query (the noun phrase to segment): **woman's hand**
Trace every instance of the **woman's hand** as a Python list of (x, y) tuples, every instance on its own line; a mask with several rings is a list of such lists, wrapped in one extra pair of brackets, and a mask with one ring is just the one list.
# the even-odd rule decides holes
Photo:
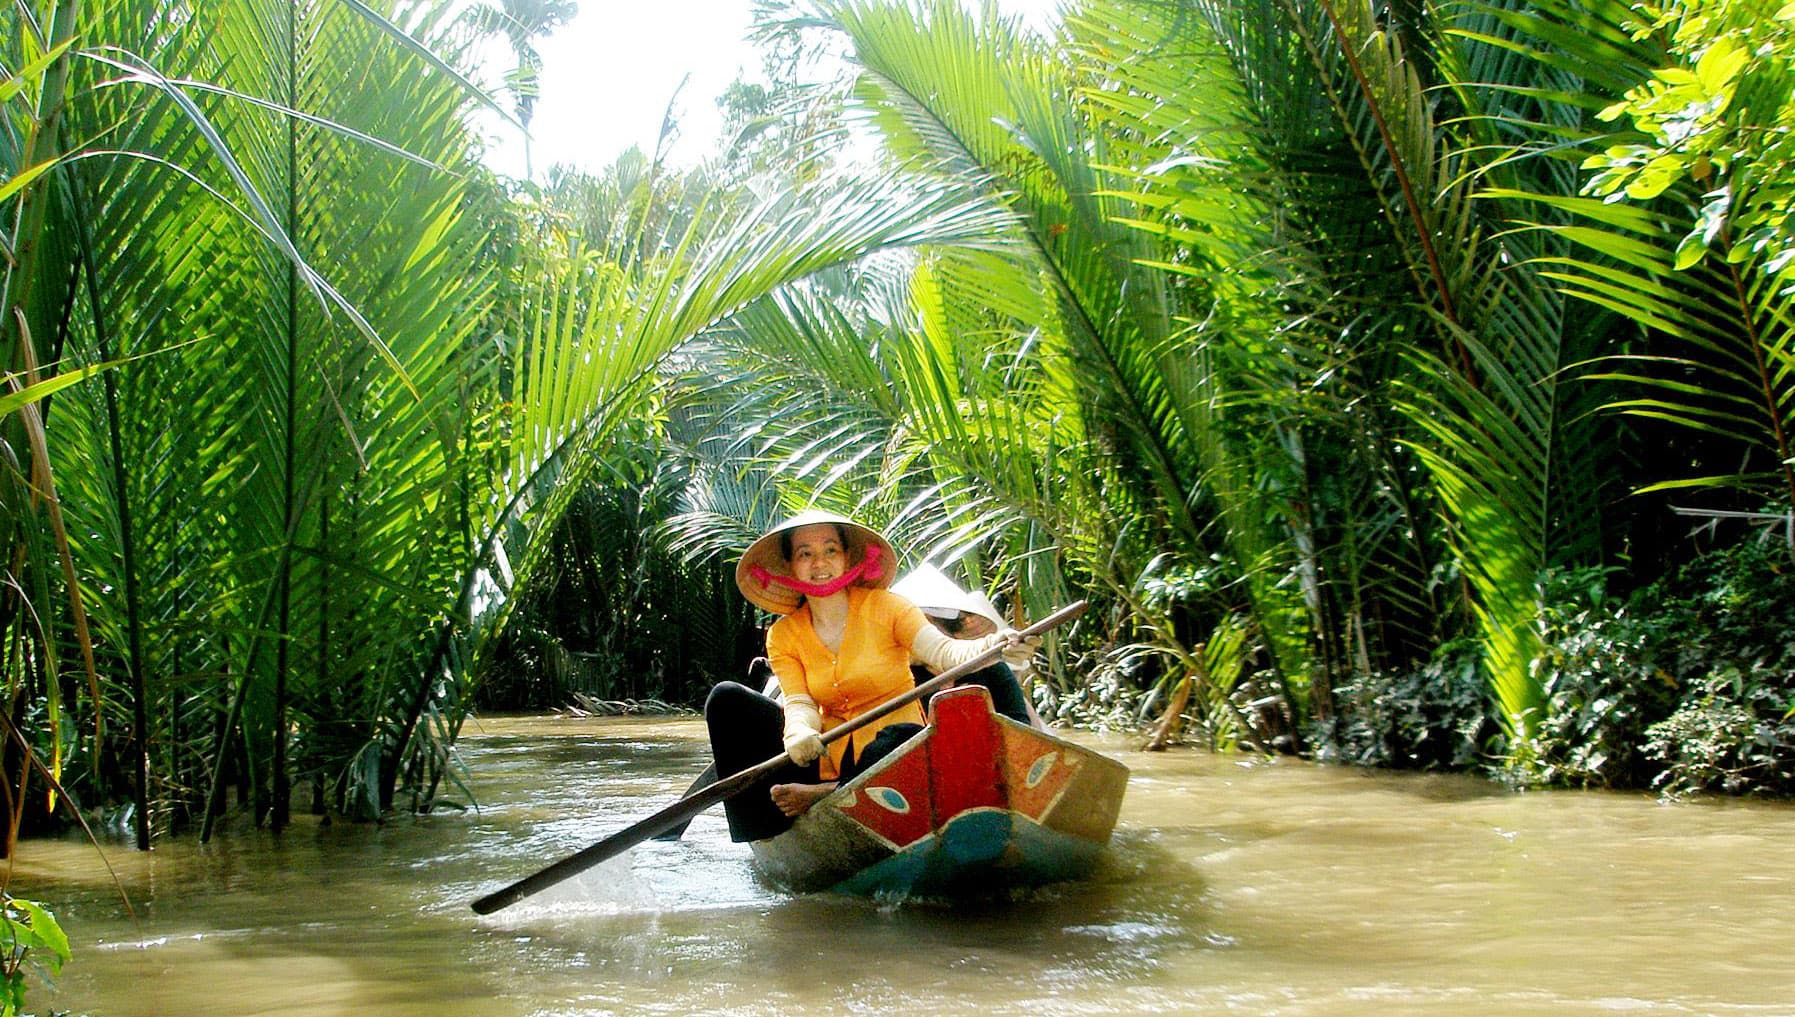
[(783, 744), (789, 757), (799, 765), (807, 765), (819, 758), (823, 753), (824, 745), (820, 737), (822, 718), (814, 700), (809, 695), (793, 695), (786, 698), (782, 705), (785, 719), (783, 738)]
[(808, 765), (822, 756), (824, 748), (819, 732), (813, 731), (787, 732), (784, 741), (785, 750), (794, 762), (800, 765)]
[(1006, 628), (996, 634), (1003, 639), (1002, 659), (1018, 676), (1032, 667), (1033, 659), (1042, 644), (1040, 636), (1024, 636), (1015, 630)]

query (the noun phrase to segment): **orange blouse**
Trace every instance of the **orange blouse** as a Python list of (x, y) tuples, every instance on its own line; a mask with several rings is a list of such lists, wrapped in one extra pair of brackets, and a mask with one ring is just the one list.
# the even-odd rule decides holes
[[(838, 655), (828, 649), (815, 632), (808, 603), (773, 623), (767, 634), (767, 658), (786, 696), (805, 694), (815, 700), (823, 717), (825, 732), (915, 687), (909, 665), (911, 644), (927, 619), (909, 600), (884, 590), (849, 587), (849, 615)], [(836, 777), (850, 740), (858, 759), (881, 728), (897, 723), (926, 723), (921, 705), (913, 702), (831, 744), (819, 763), (823, 780)]]

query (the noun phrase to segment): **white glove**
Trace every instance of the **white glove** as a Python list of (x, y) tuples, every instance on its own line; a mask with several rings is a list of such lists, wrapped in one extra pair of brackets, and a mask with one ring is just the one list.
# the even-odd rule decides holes
[(785, 720), (783, 738), (784, 748), (793, 761), (800, 765), (807, 765), (823, 755), (824, 745), (820, 737), (822, 718), (814, 700), (806, 695), (794, 695), (786, 698), (782, 705)]
[(986, 651), (1002, 644), (1006, 640), (1003, 633), (995, 633), (973, 640), (962, 640), (950, 638), (931, 625), (924, 625), (918, 632), (911, 646), (912, 655), (936, 674), (978, 658)]

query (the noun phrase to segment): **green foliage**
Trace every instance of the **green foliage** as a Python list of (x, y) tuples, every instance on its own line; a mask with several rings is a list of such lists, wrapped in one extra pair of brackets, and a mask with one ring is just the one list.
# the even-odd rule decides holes
[(1656, 772), (1643, 753), (1647, 729), (1670, 713), (1677, 696), (1677, 680), (1658, 656), (1675, 632), (1668, 617), (1656, 610), (1646, 594), (1632, 607), (1610, 598), (1606, 591), (1607, 570), (1595, 569), (1551, 574), (1541, 588), (1543, 655), (1534, 663), (1546, 692), (1545, 709), (1532, 737), (1506, 763), (1505, 776), (1516, 783), (1629, 788), (1647, 786)]
[[(480, 2), (465, 10), (462, 16), (479, 32), (503, 38), (510, 45), (516, 66), (505, 74), (507, 85), (512, 92), (519, 121), (526, 132), (533, 117), (534, 104), (539, 95), (539, 78), (542, 60), (534, 44), (536, 37), (547, 35), (560, 25), (573, 19), (578, 12), (578, 5), (570, 0), (498, 0), (498, 2)], [(526, 179), (530, 173), (526, 163)]]
[[(1576, 192), (1534, 189), (1522, 203), (1519, 192), (1493, 188), (1490, 196), (1516, 201), (1517, 218), (1541, 227), (1569, 245), (1543, 251), (1536, 264), (1569, 295), (1617, 314), (1640, 330), (1598, 352), (1607, 380), (1619, 383), (1608, 407), (1650, 423), (1669, 422), (1683, 431), (1678, 457), (1649, 471), (1636, 485), (1642, 490), (1735, 488), (1752, 500), (1795, 498), (1795, 324), (1786, 313), (1791, 270), (1789, 212), (1795, 192), (1795, 111), (1789, 83), (1795, 76), (1794, 11), (1771, 0), (1686, 0), (1654, 7), (1599, 3), (1586, 10), (1550, 0), (1523, 31), (1581, 56), (1594, 85), (1585, 101), (1602, 106), (1599, 119), (1556, 131), (1575, 140), (1585, 168), (1598, 171)], [(1563, 151), (1562, 143), (1542, 138), (1530, 146), (1541, 154)]]
[(1147, 711), (1164, 698), (1148, 694), (1146, 690), (1165, 685), (1167, 677), (1163, 650), (1137, 644), (1129, 646), (1100, 646), (1074, 660), (1072, 671), (1078, 678), (1055, 692), (1043, 714), (1055, 722), (1097, 729), (1134, 729), (1151, 720)]
[(1755, 667), (1747, 673), (1735, 665), (1721, 665), (1700, 678), (1673, 715), (1648, 729), (1644, 751), (1665, 766), (1654, 784), (1671, 796), (1710, 790), (1730, 794), (1795, 794), (1795, 700), (1786, 670), (1778, 674)]
[(1425, 665), (1406, 672), (1357, 674), (1336, 689), (1335, 715), (1316, 724), (1311, 736), (1316, 758), (1327, 761), (1405, 769), (1458, 770), (1479, 768), (1488, 762), (1491, 742), (1497, 734), (1486, 676), (1481, 673), (1479, 645), (1468, 639), (1444, 644)]
[(1701, 208), (1692, 227), (1677, 243), (1674, 268), (1683, 271), (1711, 255), (1732, 263), (1754, 261), (1771, 277), (1785, 273), (1795, 254), (1795, 96), (1788, 84), (1795, 71), (1795, 7), (1782, 0), (1683, 0), (1677, 3), (1637, 7), (1645, 22), (1634, 29), (1633, 38), (1661, 40), (1668, 63), (1597, 115), (1610, 123), (1626, 118), (1644, 139), (1619, 143), (1585, 160), (1583, 167), (1599, 171), (1584, 184), (1584, 192), (1612, 200), (1648, 201), (1685, 182), (1700, 192)]
[(1550, 706), (1535, 735), (1512, 760), (1504, 776), (1519, 783), (1661, 789), (1670, 795), (1699, 791), (1787, 794), (1795, 790), (1795, 729), (1789, 712), (1795, 704), (1795, 638), (1789, 637), (1786, 619), (1795, 616), (1795, 571), (1781, 542), (1752, 540), (1701, 556), (1685, 568), (1622, 599), (1608, 596), (1601, 571), (1554, 576), (1541, 593), (1547, 605), (1544, 640), (1549, 650), (1539, 663)]
[(1791, 567), (1787, 546), (1778, 540), (1753, 540), (1697, 560), (1680, 574), (1665, 607), (1666, 637), (1681, 693), (1675, 713), (1647, 731), (1646, 753), (1664, 767), (1653, 783), (1670, 794), (1706, 790), (1730, 793), (1795, 794), (1795, 641), (1787, 620), (1795, 616), (1795, 567)]
[(521, 597), (501, 638), (485, 656), (476, 702), (487, 709), (560, 709), (575, 701), (698, 703), (715, 681), (740, 678), (750, 658), (761, 653), (743, 638), (754, 631), (754, 610), (734, 587), (732, 564), (720, 556), (690, 562), (666, 546), (660, 526), (676, 511), (687, 478), (657, 439), (645, 438), (611, 455), (555, 526), (537, 582)]
[(37, 972), (40, 980), (48, 984), (72, 957), (68, 939), (51, 911), (40, 903), (4, 894), (0, 920), (0, 983), (0, 1017), (14, 1017), (24, 1013), (26, 990), (25, 968), (29, 966)]
[(1623, 597), (1608, 592), (1619, 571), (1600, 568), (1551, 572), (1540, 585), (1542, 655), (1533, 664), (1544, 695), (1541, 714), (1527, 736), (1497, 754), (1474, 643), (1448, 643), (1426, 667), (1401, 675), (1357, 675), (1337, 690), (1337, 715), (1314, 732), (1319, 757), (1367, 765), (1488, 770), (1514, 785), (1659, 789), (1670, 795), (1701, 791), (1788, 794), (1795, 789), (1795, 646), (1782, 620), (1795, 615), (1795, 572), (1779, 543), (1751, 540), (1702, 556), (1685, 569)]

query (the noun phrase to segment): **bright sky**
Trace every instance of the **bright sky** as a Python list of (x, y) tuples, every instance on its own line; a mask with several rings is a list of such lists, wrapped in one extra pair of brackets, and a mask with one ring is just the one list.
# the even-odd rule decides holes
[[(633, 144), (651, 154), (670, 100), (680, 121), (680, 138), (670, 153), (674, 162), (694, 163), (713, 150), (722, 120), (714, 101), (740, 73), (749, 81), (762, 81), (759, 52), (745, 40), (752, 16), (752, 0), (582, 0), (575, 19), (535, 45), (544, 62), (531, 129), (530, 163), (539, 182), (553, 163), (569, 164), (596, 173)], [(524, 176), (524, 144), (517, 128), (490, 114), (482, 121), (491, 140), (485, 163), (496, 171), (515, 178)], [(1000, 9), (1025, 15), (1038, 29), (1052, 23), (1055, 0), (999, 0)], [(509, 64), (509, 51), (500, 43), (492, 50), (485, 77), (493, 81)], [(682, 91), (679, 82), (690, 75)]]

